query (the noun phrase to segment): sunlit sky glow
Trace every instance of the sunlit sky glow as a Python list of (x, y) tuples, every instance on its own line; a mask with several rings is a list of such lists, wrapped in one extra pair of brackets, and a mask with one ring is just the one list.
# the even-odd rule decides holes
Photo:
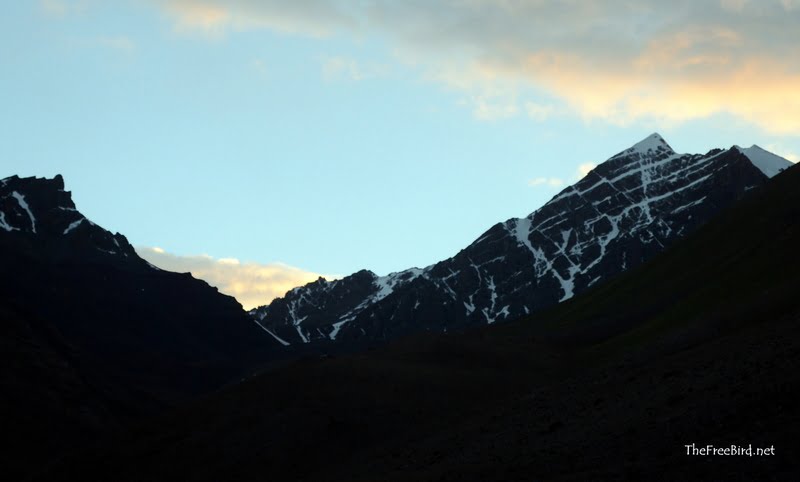
[(714, 147), (757, 144), (797, 162), (800, 144), (800, 0), (644, 1), (462, 0), (458, 1), (216, 0), (45, 0), (6, 3), (0, 21), (0, 176), (63, 174), (80, 210), (100, 225), (124, 233), (141, 252), (179, 269), (215, 273), (205, 276), (249, 306), (323, 273), (344, 275), (365, 267), (380, 274), (429, 264), (453, 255), (496, 222), (532, 212), (591, 167), (657, 130), (679, 152), (705, 152)]

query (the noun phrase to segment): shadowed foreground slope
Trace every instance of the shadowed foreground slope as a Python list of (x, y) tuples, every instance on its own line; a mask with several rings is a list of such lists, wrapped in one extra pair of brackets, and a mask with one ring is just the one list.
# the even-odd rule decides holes
[(14, 481), (40, 469), (41, 465), (95, 438), (203, 394), (210, 393), (252, 371), (280, 350), (274, 340), (253, 324), (236, 301), (190, 275), (163, 271), (140, 259), (123, 235), (112, 233), (88, 220), (76, 207), (60, 175), (52, 179), (11, 177), (0, 180), (0, 409), (3, 450), (3, 477)]
[[(798, 421), (798, 339), (800, 270), (800, 169), (794, 168), (778, 176), (693, 235), (649, 263), (548, 312), (510, 324), (477, 330), (460, 336), (419, 336), (361, 355), (303, 360), (279, 367), (147, 425), (136, 431), (51, 468), (42, 479), (169, 480), (604, 480), (625, 478), (648, 480), (797, 480), (796, 454), (791, 453)], [(772, 457), (687, 457), (685, 445), (776, 447)]]

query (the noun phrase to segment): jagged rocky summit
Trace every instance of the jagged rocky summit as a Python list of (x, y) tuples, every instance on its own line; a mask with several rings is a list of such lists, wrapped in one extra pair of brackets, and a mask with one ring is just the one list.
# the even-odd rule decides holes
[(13, 244), (27, 253), (50, 257), (55, 260), (78, 259), (97, 262), (101, 261), (117, 265), (124, 264), (131, 268), (136, 267), (150, 270), (157, 269), (136, 255), (135, 251), (123, 234), (109, 232), (91, 221), (77, 210), (69, 192), (64, 190), (64, 181), (62, 175), (57, 175), (52, 179), (31, 177), (23, 178), (13, 176), (0, 180), (0, 234), (5, 233), (2, 239), (4, 243)]
[(720, 211), (792, 164), (788, 161), (756, 146), (749, 148), (714, 149), (705, 154), (677, 154), (659, 134), (652, 134), (637, 144), (611, 157), (530, 215), (496, 224), (455, 256), (425, 268), (414, 268), (380, 277), (366, 269), (335, 281), (319, 280), (287, 292), (285, 296), (250, 312), (256, 323), (283, 345), (364, 340), (383, 340), (417, 331), (445, 331), (513, 319), (551, 306), (646, 261), (715, 216)]

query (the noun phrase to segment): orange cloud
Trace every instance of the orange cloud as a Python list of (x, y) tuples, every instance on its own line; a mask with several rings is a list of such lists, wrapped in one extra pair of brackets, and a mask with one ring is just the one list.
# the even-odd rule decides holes
[[(318, 278), (322, 275), (280, 263), (260, 264), (240, 261), (234, 258), (214, 258), (208, 255), (186, 256), (175, 255), (157, 247), (136, 247), (137, 253), (148, 262), (164, 270), (178, 272), (189, 272), (195, 277), (201, 279), (218, 288), (221, 292), (235, 297), (247, 310), (268, 303), (277, 297), (282, 296), (292, 288), (306, 284)], [(329, 280), (337, 277), (324, 276)]]
[(237, 31), (265, 28), (281, 32), (305, 34), (315, 36), (325, 36), (344, 26), (352, 26), (349, 19), (334, 2), (326, 0), (296, 0), (289, 2), (277, 0), (153, 0), (162, 6), (169, 15), (176, 19), (176, 27), (183, 31), (196, 30), (217, 35), (230, 30)]
[(209, 4), (205, 4), (194, 2), (182, 2), (173, 2), (175, 3), (167, 8), (175, 14), (178, 20), (178, 26), (180, 30), (198, 29), (209, 31), (218, 31), (226, 26), (231, 20), (231, 14), (226, 8)]
[(567, 102), (571, 108), (587, 118), (601, 118), (617, 124), (625, 125), (644, 118), (654, 119), (662, 123), (678, 123), (719, 113), (729, 113), (748, 120), (775, 134), (795, 135), (800, 134), (800, 81), (800, 73), (778, 62), (766, 59), (743, 59), (738, 66), (718, 71), (711, 69), (694, 74), (676, 75), (670, 71), (676, 64), (668, 62), (661, 68), (635, 62), (626, 69), (619, 71), (610, 71), (588, 65), (574, 56), (555, 54), (539, 54), (528, 58), (522, 72), (535, 84)]
[(704, 2), (689, 0), (631, 2), (627, 0), (532, 1), (488, 0), (405, 2), (378, 0), (367, 2), (342, 2), (335, 0), (229, 0), (161, 0), (178, 25), (214, 31), (259, 28), (309, 35), (327, 35), (345, 31), (360, 37), (366, 34), (386, 39), (399, 60), (424, 72), (424, 77), (465, 93), (461, 101), (471, 106), (477, 119), (495, 120), (531, 111), (527, 105), (553, 105), (549, 110), (534, 109), (531, 118), (544, 119), (552, 112), (571, 112), (588, 119), (596, 118), (619, 124), (649, 119), (672, 124), (721, 113), (730, 113), (775, 134), (800, 135), (800, 32), (800, 2), (796, 0), (765, 1), (731, 0)]

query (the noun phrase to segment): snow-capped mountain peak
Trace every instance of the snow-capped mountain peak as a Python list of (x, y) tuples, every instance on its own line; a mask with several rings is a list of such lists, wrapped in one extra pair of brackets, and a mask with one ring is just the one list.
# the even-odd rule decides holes
[(287, 295), (251, 312), (261, 326), (290, 344), (365, 339), (385, 339), (416, 331), (450, 331), (473, 325), (513, 319), (566, 300), (619, 273), (643, 263), (712, 218), (717, 213), (788, 165), (787, 161), (757, 148), (716, 149), (704, 154), (677, 154), (657, 132), (605, 161), (528, 216), (496, 224), (455, 256), (420, 270), (414, 269), (381, 277), (364, 270), (331, 283), (317, 282), (288, 291)]
[(769, 178), (773, 177), (782, 171), (793, 165), (790, 161), (763, 149), (757, 145), (753, 145), (748, 148), (742, 148), (738, 146), (733, 147), (744, 154), (752, 163), (756, 167)]
[(667, 155), (676, 154), (659, 133), (653, 133), (635, 144), (629, 148), (621, 152), (613, 157), (619, 157), (625, 155), (637, 154), (644, 155), (666, 154)]

